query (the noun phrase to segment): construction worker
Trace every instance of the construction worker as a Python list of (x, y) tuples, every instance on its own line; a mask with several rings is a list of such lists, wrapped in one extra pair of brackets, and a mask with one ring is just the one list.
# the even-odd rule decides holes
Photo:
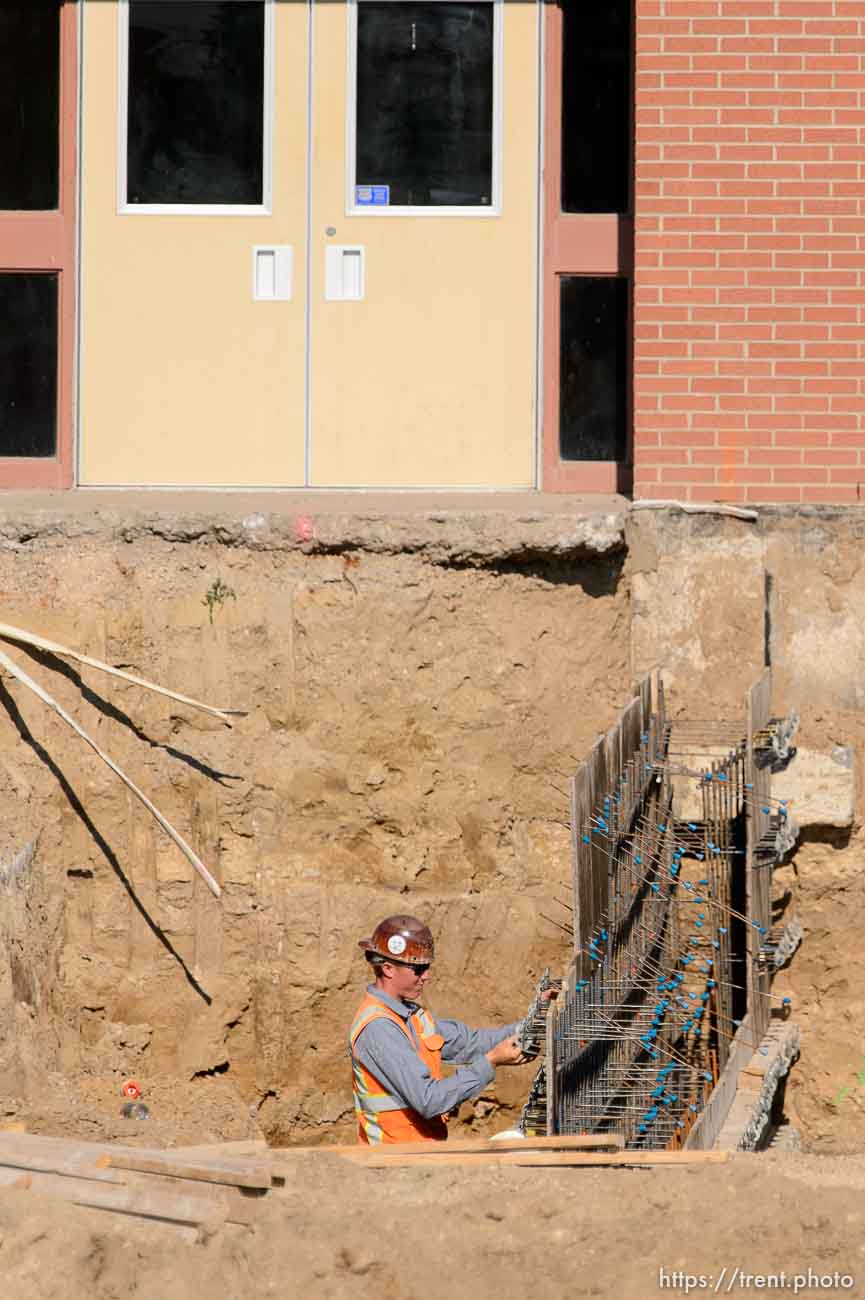
[[(370, 937), (359, 942), (375, 975), (356, 1013), (349, 1036), (359, 1143), (370, 1144), (447, 1139), (447, 1113), (477, 1094), (493, 1080), (496, 1066), (523, 1064), (526, 1059), (514, 1035), (520, 1022), (495, 1029), (472, 1030), (457, 1020), (436, 1020), (419, 1004), (435, 954), (431, 930), (414, 916), (398, 915), (383, 919)], [(442, 1061), (464, 1063), (446, 1079), (442, 1077)], [(555, 997), (554, 989), (545, 996)]]

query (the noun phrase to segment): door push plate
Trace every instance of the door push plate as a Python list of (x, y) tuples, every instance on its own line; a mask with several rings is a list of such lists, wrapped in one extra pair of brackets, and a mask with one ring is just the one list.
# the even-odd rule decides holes
[(292, 297), (293, 265), (293, 247), (288, 245), (271, 245), (269, 246), (255, 246), (253, 250), (252, 285), (253, 299), (257, 301), (290, 301)]
[(325, 301), (362, 301), (365, 296), (365, 246), (327, 245), (325, 252)]

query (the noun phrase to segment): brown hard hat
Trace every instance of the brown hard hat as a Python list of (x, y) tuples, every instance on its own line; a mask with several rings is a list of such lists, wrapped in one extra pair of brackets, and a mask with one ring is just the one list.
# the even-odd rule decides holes
[(370, 939), (359, 940), (359, 946), (368, 954), (410, 965), (429, 964), (434, 960), (434, 943), (432, 934), (428, 927), (415, 917), (408, 915), (395, 915), (382, 920), (375, 929)]

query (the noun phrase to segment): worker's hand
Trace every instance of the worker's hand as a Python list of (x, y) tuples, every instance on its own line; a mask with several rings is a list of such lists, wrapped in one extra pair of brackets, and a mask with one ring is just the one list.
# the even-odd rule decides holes
[(527, 1059), (516, 1037), (512, 1036), (502, 1040), (486, 1054), (489, 1061), (495, 1067), (506, 1065), (517, 1065), (525, 1063)]
[(540, 995), (540, 1001), (548, 1001), (555, 1000), (559, 995), (559, 989), (555, 987), (550, 987), (542, 992)]

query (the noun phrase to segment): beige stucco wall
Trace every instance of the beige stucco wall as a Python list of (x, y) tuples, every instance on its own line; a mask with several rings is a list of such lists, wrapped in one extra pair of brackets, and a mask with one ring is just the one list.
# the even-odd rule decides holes
[[(84, 75), (81, 414), (81, 481), (86, 484), (295, 485), (304, 483), (307, 6), (276, 4), (273, 216), (117, 215), (117, 4), (89, 0), (83, 5)], [(345, 217), (346, 6), (340, 3), (317, 6), (315, 16), (314, 154), (311, 233), (312, 282), (311, 484), (386, 486), (529, 486), (533, 482), (537, 184), (537, 9), (533, 3), (504, 5), (503, 211), (501, 217)], [(338, 230), (333, 242), (362, 243), (367, 250), (365, 302), (324, 303), (324, 260), (328, 225)], [(251, 296), (251, 249), (261, 243), (292, 244), (295, 252), (295, 293), (291, 303), (254, 303)]]
[[(188, 484), (241, 485), (302, 483), (304, 455), (304, 359), (305, 305), (302, 292), (306, 154), (306, 6), (292, 3), (277, 5), (273, 216), (117, 215), (117, 128), (118, 4), (93, 0), (83, 5), (84, 50), (83, 141), (81, 480), (90, 484)], [(291, 303), (252, 301), (252, 247), (270, 243), (293, 245), (300, 285)]]

